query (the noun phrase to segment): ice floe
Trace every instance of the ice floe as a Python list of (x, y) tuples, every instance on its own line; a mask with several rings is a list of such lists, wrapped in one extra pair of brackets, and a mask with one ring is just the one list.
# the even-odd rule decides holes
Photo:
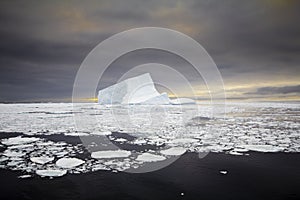
[(220, 173), (224, 175), (225, 175), (229, 172), (225, 170), (224, 170), (220, 170)]
[(186, 149), (182, 147), (171, 147), (171, 148), (160, 151), (161, 154), (165, 155), (174, 156), (178, 156), (184, 154), (186, 151)]
[(54, 157), (42, 156), (38, 157), (32, 157), (29, 159), (33, 162), (40, 164), (42, 164), (42, 165), (52, 161), (54, 160)]
[(84, 163), (86, 162), (82, 160), (77, 158), (62, 158), (58, 160), (57, 159), (56, 164), (57, 166), (63, 168), (70, 169), (78, 166), (83, 164)]
[(18, 151), (12, 151), (8, 149), (4, 151), (3, 155), (4, 155), (8, 157), (21, 157), (25, 155), (26, 155), (26, 153)]
[(113, 133), (110, 131), (94, 131), (89, 134), (93, 135), (106, 136), (110, 135)]
[(149, 162), (153, 162), (162, 161), (166, 159), (166, 157), (159, 155), (157, 155), (149, 153), (144, 153), (140, 155), (139, 154), (136, 160), (138, 161)]
[(3, 139), (1, 142), (6, 145), (17, 145), (29, 143), (35, 142), (39, 140), (39, 138), (29, 137), (23, 137), (19, 136), (17, 137), (10, 138), (6, 139)]
[(37, 174), (40, 176), (45, 177), (59, 177), (65, 175), (67, 172), (67, 170), (51, 169), (45, 169), (43, 170), (37, 170), (36, 173)]
[(96, 159), (109, 158), (121, 158), (128, 157), (132, 154), (131, 153), (130, 151), (122, 150), (102, 150), (104, 151), (99, 151), (93, 152), (91, 153), (91, 157)]
[(247, 149), (251, 151), (266, 152), (278, 152), (283, 150), (284, 148), (276, 146), (268, 145), (239, 145), (239, 147), (241, 147), (245, 149)]

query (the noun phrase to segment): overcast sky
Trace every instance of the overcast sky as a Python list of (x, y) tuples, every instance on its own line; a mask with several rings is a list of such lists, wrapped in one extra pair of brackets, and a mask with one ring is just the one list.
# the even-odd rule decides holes
[[(0, 1), (0, 101), (42, 101), (49, 100), (64, 101), (71, 98), (73, 84), (77, 71), (86, 55), (99, 43), (113, 34), (133, 28), (152, 26), (169, 28), (185, 33), (200, 43), (212, 57), (219, 69), (223, 77), (228, 98), (239, 99), (262, 99), (299, 100), (300, 90), (300, 1), (294, 0), (234, 0), (223, 1), (215, 0), (186, 0), (182, 1), (168, 0), (152, 0), (142, 1), (138, 0), (76, 1), (8, 1)], [(131, 66), (155, 61), (170, 65), (175, 65), (183, 71), (188, 68), (186, 64), (175, 57), (155, 51), (133, 53), (115, 62), (109, 69), (99, 88), (112, 84), (117, 79)], [(194, 82), (200, 96), (203, 82)]]

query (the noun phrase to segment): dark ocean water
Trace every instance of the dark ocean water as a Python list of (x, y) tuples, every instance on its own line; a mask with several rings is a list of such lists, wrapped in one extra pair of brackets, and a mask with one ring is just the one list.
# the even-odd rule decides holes
[[(202, 159), (199, 159), (197, 153), (187, 153), (180, 157), (178, 160), (167, 167), (154, 172), (138, 174), (134, 174), (122, 172), (114, 173), (110, 171), (99, 171), (82, 174), (68, 174), (62, 177), (52, 179), (35, 176), (27, 179), (21, 179), (17, 178), (21, 173), (16, 171), (4, 170), (0, 170), (0, 177), (1, 181), (0, 192), (0, 200), (13, 199), (62, 200), (73, 199), (106, 199), (104, 200), (114, 199), (212, 199), (300, 199), (300, 153), (264, 153), (250, 152), (250, 156), (237, 156), (221, 153), (211, 153)], [(225, 175), (220, 173), (220, 169), (229, 172)]]

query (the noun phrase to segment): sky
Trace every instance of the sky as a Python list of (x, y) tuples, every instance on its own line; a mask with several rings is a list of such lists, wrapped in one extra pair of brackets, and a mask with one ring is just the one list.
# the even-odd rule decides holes
[[(300, 1), (294, 0), (229, 0), (225, 1), (211, 0), (152, 0), (142, 1), (138, 0), (76, 1), (26, 1), (2, 0), (0, 6), (0, 102), (67, 101), (71, 99), (74, 80), (81, 63), (90, 51), (102, 41), (115, 34), (129, 29), (143, 27), (163, 27), (179, 31), (193, 38), (203, 46), (215, 62), (223, 78), (227, 99), (240, 100), (300, 100), (300, 27), (299, 23), (300, 15)], [(114, 83), (131, 67), (145, 63), (156, 62), (174, 66), (184, 74), (188, 76), (189, 64), (166, 52), (147, 50), (143, 52), (131, 53), (117, 60), (109, 68), (105, 74), (105, 78), (99, 82), (99, 89)], [(204, 81), (193, 79), (192, 84), (196, 88), (199, 99), (206, 97)], [(181, 96), (190, 96), (182, 90)]]

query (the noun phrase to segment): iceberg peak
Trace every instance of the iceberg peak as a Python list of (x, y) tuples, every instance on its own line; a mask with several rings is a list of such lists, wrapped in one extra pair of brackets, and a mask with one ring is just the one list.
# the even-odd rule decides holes
[(98, 104), (136, 104), (153, 105), (182, 104), (195, 104), (194, 100), (185, 98), (181, 100), (180, 98), (174, 100), (170, 100), (167, 93), (159, 93), (156, 89), (153, 81), (149, 73), (146, 73), (135, 77), (129, 78), (118, 83), (101, 90), (98, 93)]

